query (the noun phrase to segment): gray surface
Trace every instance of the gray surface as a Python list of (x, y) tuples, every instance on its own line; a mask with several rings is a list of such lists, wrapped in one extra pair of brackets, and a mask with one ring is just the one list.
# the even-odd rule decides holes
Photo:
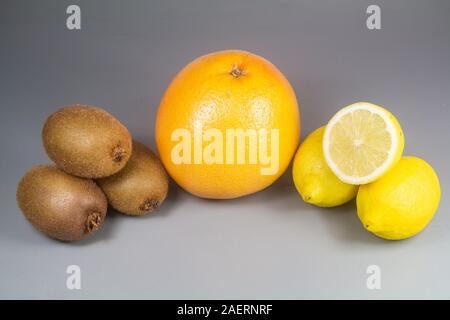
[[(256, 0), (234, 1), (187, 0), (171, 1), (112, 1), (1, 1), (0, 8), (0, 70), (1, 138), (0, 298), (450, 298), (450, 224), (448, 190), (449, 186), (450, 54), (450, 1), (441, 1), (331, 1), (268, 1)], [(138, 219), (111, 213), (103, 229), (85, 242), (68, 244), (52, 241), (35, 231), (23, 218), (15, 203), (16, 184), (24, 172), (33, 164), (48, 162), (40, 141), (41, 127), (48, 114), (63, 105), (79, 102), (102, 106), (118, 117), (138, 139), (154, 147), (153, 121), (160, 98), (173, 75), (189, 61), (202, 54), (226, 48), (246, 49), (266, 57), (282, 70), (295, 88), (302, 108), (302, 136), (323, 124), (341, 107), (359, 100), (367, 100), (388, 107), (400, 120), (406, 136), (405, 154), (423, 157), (433, 165), (440, 177), (442, 192), (441, 205), (433, 221), (422, 234), (405, 242), (388, 242), (377, 238), (360, 227), (353, 204), (328, 211), (304, 204), (294, 189), (289, 172), (268, 190), (241, 199), (228, 201), (208, 201), (196, 198), (173, 186), (170, 196), (157, 215)], [(82, 30), (77, 33), (65, 30), (65, 7), (74, 2), (82, 5)], [(370, 31), (365, 28), (366, 7), (375, 2), (382, 8), (382, 31)], [(65, 270), (68, 264), (78, 264), (82, 270), (82, 290), (68, 291), (65, 286)], [(382, 290), (372, 292), (366, 288), (366, 266), (376, 264), (382, 268)]]

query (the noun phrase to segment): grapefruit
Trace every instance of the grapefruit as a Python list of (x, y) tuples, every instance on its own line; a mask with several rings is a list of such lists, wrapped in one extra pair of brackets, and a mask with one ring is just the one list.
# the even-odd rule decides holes
[(300, 115), (295, 92), (286, 78), (274, 65), (264, 58), (249, 52), (234, 50), (229, 50), (207, 54), (196, 59), (183, 68), (171, 82), (163, 96), (157, 113), (155, 131), (156, 143), (161, 160), (171, 177), (185, 190), (199, 197), (218, 199), (229, 199), (243, 196), (256, 192), (269, 186), (286, 170), (298, 146), (300, 131)]

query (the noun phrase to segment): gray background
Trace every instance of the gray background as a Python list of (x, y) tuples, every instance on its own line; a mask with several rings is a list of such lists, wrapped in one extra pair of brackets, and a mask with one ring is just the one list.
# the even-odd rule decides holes
[[(0, 6), (0, 111), (1, 131), (0, 298), (386, 298), (450, 298), (450, 224), (448, 190), (449, 186), (450, 54), (450, 1), (367, 1), (357, 0), (325, 1), (265, 0), (215, 1), (208, 0), (114, 1), (32, 1), (2, 0)], [(359, 100), (366, 100), (388, 107), (400, 120), (406, 136), (405, 154), (423, 157), (436, 169), (441, 181), (442, 198), (439, 210), (428, 228), (417, 237), (401, 242), (384, 241), (365, 231), (358, 220), (353, 203), (334, 209), (320, 209), (303, 203), (296, 192), (289, 171), (269, 189), (241, 199), (226, 201), (211, 201), (195, 198), (172, 185), (170, 196), (157, 214), (142, 218), (132, 218), (111, 212), (102, 230), (85, 241), (69, 244), (52, 241), (36, 231), (26, 222), (16, 205), (15, 193), (17, 181), (31, 165), (50, 162), (42, 149), (40, 134), (45, 118), (60, 106), (72, 103), (84, 103), (102, 106), (120, 119), (138, 139), (154, 147), (154, 118), (159, 101), (171, 78), (187, 63), (199, 55), (229, 47), (248, 50), (268, 58), (283, 71), (297, 92), (302, 112), (302, 137), (327, 121), (341, 107)], [(68, 31), (65, 26), (66, 7), (72, 3), (80, 4), (82, 11), (82, 31)], [(369, 4), (381, 5), (382, 31), (368, 31), (365, 25), (366, 9)], [(66, 266), (78, 264), (82, 271), (82, 290), (68, 291), (65, 286)], [(366, 288), (366, 267), (372, 264), (380, 265), (382, 272), (382, 290), (372, 292)]]

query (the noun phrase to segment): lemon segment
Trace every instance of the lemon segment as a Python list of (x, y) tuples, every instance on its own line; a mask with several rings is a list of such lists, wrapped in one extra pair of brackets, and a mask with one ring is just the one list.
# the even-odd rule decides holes
[(404, 137), (399, 123), (391, 113), (382, 107), (366, 102), (358, 102), (342, 109), (334, 115), (326, 127), (323, 140), (323, 151), (326, 162), (335, 175), (343, 182), (357, 185), (369, 183), (380, 177), (400, 159), (404, 146)]

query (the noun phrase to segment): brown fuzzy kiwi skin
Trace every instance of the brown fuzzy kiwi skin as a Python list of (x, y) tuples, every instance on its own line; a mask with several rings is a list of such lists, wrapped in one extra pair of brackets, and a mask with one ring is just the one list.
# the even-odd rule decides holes
[(23, 176), (18, 185), (16, 196), (17, 202), (19, 207), (29, 222), (40, 231), (52, 238), (64, 241), (71, 241), (80, 240), (99, 229), (104, 221), (107, 211), (107, 198), (93, 180), (72, 176), (60, 170), (55, 165), (39, 165), (33, 167)]
[(168, 190), (168, 178), (164, 168), (160, 161), (152, 151), (144, 145), (134, 140), (133, 143), (133, 152), (130, 159), (124, 169), (109, 177), (98, 179), (97, 182), (107, 196), (109, 204), (118, 211), (128, 215), (139, 216), (150, 213), (160, 206), (167, 196)]
[(128, 129), (109, 113), (97, 107), (82, 105), (71, 105), (62, 108), (50, 115), (44, 125), (42, 132), (42, 138), (45, 149), (49, 157), (59, 168), (72, 175), (87, 178), (97, 178), (109, 176), (121, 170), (126, 164), (132, 153), (132, 139)]

